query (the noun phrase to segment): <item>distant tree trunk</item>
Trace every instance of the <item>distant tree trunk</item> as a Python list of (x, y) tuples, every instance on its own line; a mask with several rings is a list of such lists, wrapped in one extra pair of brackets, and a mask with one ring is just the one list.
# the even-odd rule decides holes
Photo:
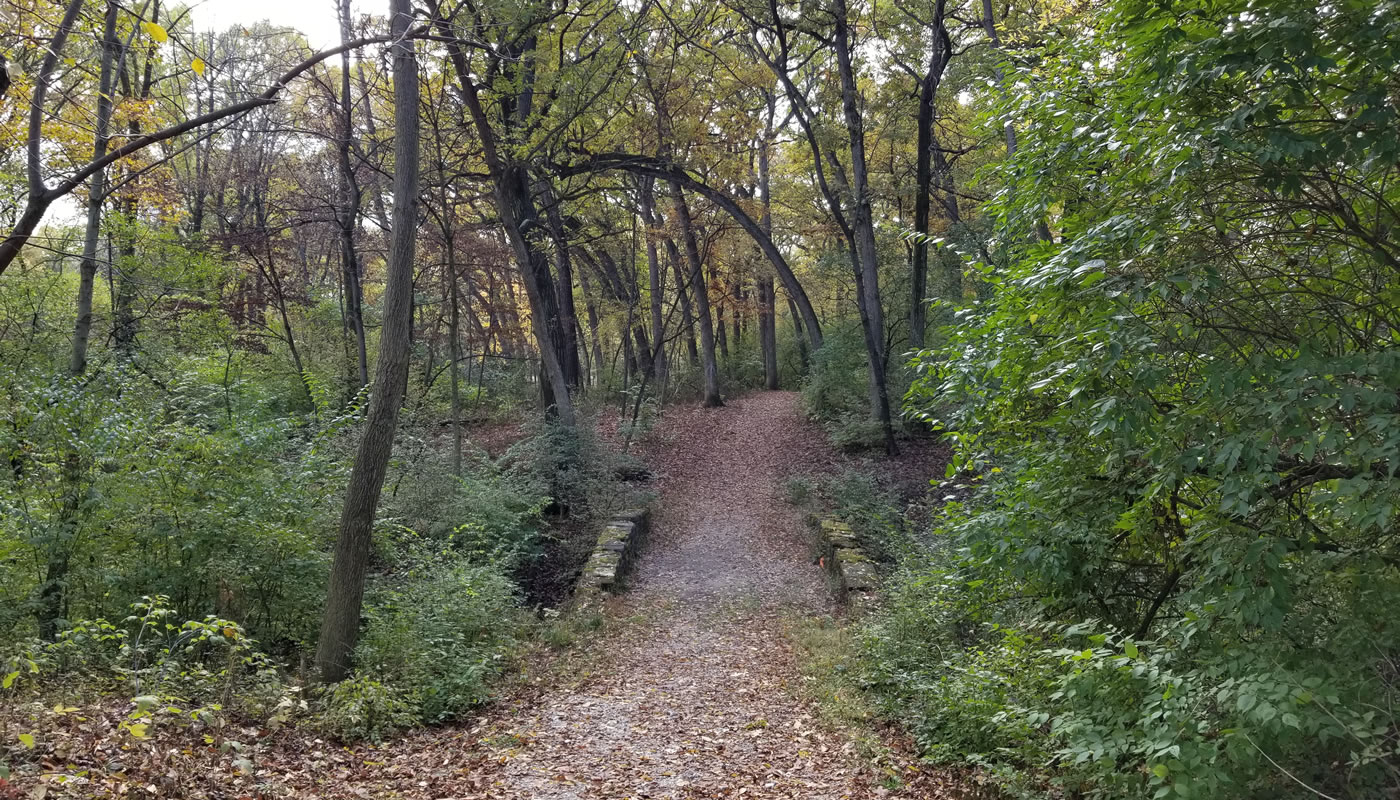
[(358, 634), (374, 519), (395, 436), (398, 415), (406, 388), (409, 362), (419, 167), (419, 83), (414, 41), (406, 37), (412, 18), (411, 0), (390, 0), (395, 108), (395, 145), (392, 231), (385, 286), (383, 321), (376, 374), (365, 425), (352, 469), (339, 528), (316, 660), (321, 681), (335, 682), (347, 677)]
[[(765, 378), (765, 388), (769, 390), (779, 389), (776, 326), (776, 296), (773, 278), (765, 277), (758, 281), (757, 289), (759, 306), (759, 339)], [(770, 148), (772, 144), (772, 129), (775, 115), (776, 97), (770, 92), (765, 94), (767, 108), (763, 136), (758, 152), (758, 193), (762, 211), (759, 224), (770, 239), (772, 233)], [(794, 321), (798, 327), (798, 339), (805, 355), (805, 342), (800, 322), (794, 312)]]
[(703, 402), (706, 407), (714, 407), (723, 405), (719, 384), (715, 350), (716, 344), (704, 271), (689, 209), (679, 183), (669, 182), (674, 211), (680, 228), (690, 269), (690, 286), (693, 296), (696, 318), (699, 324), (703, 379), (702, 384)]
[(726, 328), (726, 316), (725, 312), (726, 306), (725, 298), (721, 297), (715, 305), (715, 331), (717, 348), (720, 356), (727, 360), (729, 356), (728, 339)]
[[(104, 169), (98, 169), (90, 179), (83, 249), (80, 264), (80, 281), (77, 300), (77, 314), (70, 363), (70, 374), (77, 376), (85, 372), (93, 318), (92, 302), (97, 265), (97, 251), (106, 186)], [(118, 4), (113, 0), (108, 0), (104, 21), (93, 154), (93, 160), (101, 159), (106, 153), (110, 134), (110, 124), (113, 108), (113, 71), (120, 45), (116, 35)]]
[(664, 290), (664, 271), (661, 267), (654, 235), (656, 224), (655, 203), (653, 191), (653, 178), (642, 178), (639, 192), (643, 222), (646, 229), (645, 243), (648, 268), (648, 283), (651, 338), (653, 349), (651, 362), (653, 378), (660, 387), (665, 385), (667, 371), (663, 310)]
[(682, 329), (685, 334), (685, 344), (688, 363), (697, 367), (700, 363), (699, 351), (696, 340), (694, 318), (694, 313), (688, 288), (689, 282), (674, 238), (668, 236), (664, 244), (677, 286), (677, 294), (682, 313)]
[[(363, 316), (363, 292), (361, 284), (361, 273), (355, 241), (355, 233), (360, 211), (360, 193), (350, 158), (353, 135), (353, 106), (351, 92), (350, 56), (348, 50), (341, 54), (341, 115), (337, 149), (340, 186), (340, 206), (337, 213), (341, 239), (341, 256), (345, 296), (346, 324), (354, 338), (356, 357), (358, 387), (363, 387), (368, 381), (367, 347)], [(337, 0), (342, 45), (351, 40), (350, 0)]]
[(460, 303), (459, 278), (455, 261), (455, 250), (452, 236), (446, 239), (447, 259), (447, 278), (449, 285), (449, 315), (451, 402), (451, 414), (453, 430), (453, 457), (452, 462), (453, 474), (460, 477), (462, 472), (463, 431), (461, 418), (460, 365), (462, 358), (460, 334)]
[(589, 326), (589, 334), (594, 377), (593, 384), (600, 384), (603, 367), (603, 358), (600, 331), (600, 320), (592, 288), (587, 277), (587, 270), (581, 268), (578, 273), (580, 284), (584, 297)]

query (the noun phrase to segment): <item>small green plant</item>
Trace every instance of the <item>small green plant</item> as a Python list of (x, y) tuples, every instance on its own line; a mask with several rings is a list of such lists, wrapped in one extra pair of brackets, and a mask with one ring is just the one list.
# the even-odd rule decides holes
[(411, 693), (401, 688), (385, 684), (369, 675), (357, 675), (327, 688), (322, 698), (322, 705), (314, 723), (331, 735), (346, 741), (365, 740), (379, 742), (399, 731), (411, 727), (420, 721), (417, 699)]

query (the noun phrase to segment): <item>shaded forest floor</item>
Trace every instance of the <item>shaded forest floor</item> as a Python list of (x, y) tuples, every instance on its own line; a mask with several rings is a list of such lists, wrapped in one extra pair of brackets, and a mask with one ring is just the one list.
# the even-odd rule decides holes
[[(803, 676), (790, 633), (793, 627), (836, 614), (822, 569), (813, 564), (800, 513), (782, 497), (788, 476), (830, 470), (843, 459), (829, 450), (821, 430), (801, 419), (796, 394), (772, 392), (741, 397), (721, 409), (672, 408), (643, 444), (643, 456), (657, 474), (661, 510), (627, 593), (610, 601), (606, 629), (578, 652), (535, 666), (479, 717), (458, 725), (419, 730), (383, 745), (342, 747), (301, 730), (243, 731), (245, 739), (259, 739), (255, 768), (234, 769), (226, 759), (169, 741), (151, 741), (147, 754), (111, 752), (113, 761), (141, 764), (136, 773), (109, 777), (135, 795), (200, 797), (413, 798), (581, 800), (596, 798), (968, 798), (958, 776), (918, 765), (905, 741), (892, 730), (855, 732), (828, 725), (803, 690)], [(83, 796), (105, 796), (98, 779)], [(52, 786), (54, 798), (73, 791)]]

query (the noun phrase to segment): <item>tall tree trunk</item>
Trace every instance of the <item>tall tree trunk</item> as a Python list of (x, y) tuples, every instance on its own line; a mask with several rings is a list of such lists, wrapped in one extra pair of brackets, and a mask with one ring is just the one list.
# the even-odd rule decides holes
[[(341, 240), (341, 257), (345, 297), (346, 325), (354, 338), (358, 384), (356, 388), (362, 388), (368, 381), (367, 347), (363, 315), (363, 292), (361, 284), (361, 273), (355, 239), (360, 209), (360, 194), (350, 157), (353, 137), (353, 105), (351, 91), (350, 57), (348, 50), (341, 54), (341, 91), (340, 95), (341, 115), (337, 149), (339, 172), (340, 206), (337, 213)], [(350, 40), (350, 0), (337, 0), (342, 46)]]
[(538, 184), (555, 250), (556, 284), (555, 290), (559, 309), (558, 334), (557, 343), (566, 381), (570, 387), (576, 389), (580, 386), (581, 376), (578, 334), (578, 324), (573, 287), (573, 272), (567, 234), (559, 208), (559, 202), (547, 180), (540, 180)]
[[(491, 175), (495, 202), (500, 221), (514, 252), (533, 315), (533, 328), (539, 346), (545, 381), (541, 388), (548, 391), (554, 414), (566, 427), (574, 427), (576, 420), (567, 377), (557, 349), (560, 325), (556, 298), (547, 260), (534, 241), (526, 237), (528, 229), (538, 224), (538, 214), (529, 190), (528, 174), (524, 165), (509, 161), (497, 144), (497, 134), (483, 104), (462, 44), (447, 19), (438, 16), (434, 23), (446, 40), (446, 49), (465, 103), (481, 144), (483, 158)], [(506, 113), (506, 124), (529, 117), (532, 71), (527, 53), (520, 53), (521, 93), (512, 113)], [(521, 46), (529, 50), (534, 47), (531, 41)]]
[(398, 415), (406, 389), (410, 353), (409, 340), (412, 301), (419, 167), (419, 83), (414, 41), (406, 37), (412, 18), (411, 0), (390, 0), (395, 102), (395, 162), (392, 231), (385, 286), (383, 323), (375, 379), (367, 418), (353, 466), (343, 509), (315, 662), (322, 681), (337, 682), (347, 676), (358, 635), (373, 523), (394, 441)]
[[(759, 337), (766, 389), (775, 390), (779, 388), (779, 380), (777, 356), (776, 313), (776, 294), (772, 278), (765, 277), (758, 281), (757, 289), (759, 305)], [(772, 234), (770, 149), (772, 142), (776, 97), (770, 92), (765, 94), (767, 108), (763, 136), (758, 152), (758, 193), (762, 211), (759, 225), (770, 239)], [(802, 335), (801, 324), (794, 313), (794, 321), (797, 325), (799, 345), (805, 354), (805, 342)]]
[[(90, 180), (83, 248), (80, 264), (80, 281), (77, 302), (77, 312), (70, 363), (70, 374), (77, 376), (85, 372), (93, 318), (92, 304), (97, 264), (97, 250), (106, 185), (104, 168), (96, 171)], [(110, 132), (110, 124), (113, 108), (113, 70), (120, 46), (116, 33), (118, 6), (115, 0), (108, 0), (104, 19), (93, 154), (93, 159), (98, 160), (106, 154)]]
[(715, 350), (716, 342), (704, 272), (690, 212), (679, 184), (675, 182), (669, 183), (674, 212), (681, 231), (690, 270), (690, 285), (695, 307), (695, 315), (699, 325), (703, 378), (702, 382), (703, 404), (709, 408), (723, 405), (719, 384)]
[[(946, 25), (946, 0), (936, 0), (932, 18), (928, 24), (932, 34), (931, 51), (928, 64), (920, 81), (916, 140), (915, 234), (912, 264), (910, 327), (910, 343), (913, 348), (922, 348), (926, 340), (927, 316), (927, 281), (929, 244), (928, 240), (930, 208), (935, 174), (935, 159), (941, 168), (939, 188), (945, 190), (944, 181), (952, 182), (944, 156), (933, 130), (938, 91), (952, 53), (951, 42)], [(954, 208), (957, 199), (953, 195)]]
[(846, 0), (836, 0), (834, 43), (840, 77), (843, 109), (851, 156), (851, 224), (857, 261), (855, 265), (859, 308), (866, 341), (873, 415), (882, 428), (886, 452), (893, 454), (895, 447), (885, 370), (883, 309), (878, 282), (878, 253), (875, 239), (859, 93), (853, 66)]

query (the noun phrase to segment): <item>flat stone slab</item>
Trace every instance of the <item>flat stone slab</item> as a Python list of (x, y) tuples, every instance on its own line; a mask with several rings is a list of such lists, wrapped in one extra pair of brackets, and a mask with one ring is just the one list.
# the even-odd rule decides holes
[(649, 528), (650, 512), (647, 508), (626, 509), (616, 514), (605, 524), (600, 532), (593, 551), (580, 573), (575, 588), (575, 602), (587, 602), (588, 598), (615, 590), (620, 579), (626, 574), (640, 549), (643, 540)]

